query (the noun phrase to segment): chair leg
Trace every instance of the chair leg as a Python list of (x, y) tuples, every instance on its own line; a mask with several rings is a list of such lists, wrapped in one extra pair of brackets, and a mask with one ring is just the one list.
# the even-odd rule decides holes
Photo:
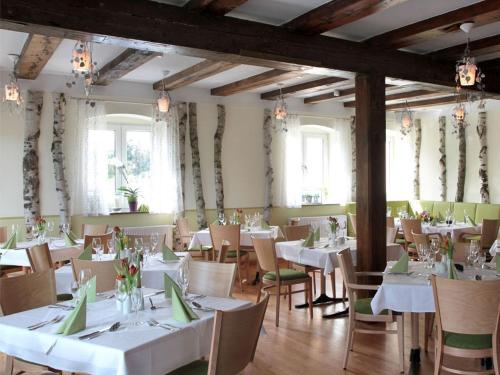
[(14, 357), (10, 356), (6, 356), (5, 363), (5, 367), (4, 372), (5, 370), (5, 375), (11, 375), (13, 374), (14, 364)]
[(346, 297), (346, 288), (344, 283), (343, 282), (342, 297), (345, 301)]
[(354, 334), (354, 321), (352, 317), (351, 318), (352, 313), (350, 313), (348, 320), (347, 338), (347, 342), (345, 348), (343, 366), (344, 371), (347, 367), (348, 360), (351, 349), (352, 350)]
[(331, 283), (333, 298), (337, 297), (336, 296), (336, 283), (335, 269), (332, 269), (334, 270), (330, 273)]
[(257, 303), (261, 302), (260, 301), (261, 295), (261, 290), (263, 286), (262, 281), (261, 284), (260, 282), (258, 286), (257, 297)]
[(307, 292), (306, 293), (306, 297), (308, 300), (308, 305), (310, 317), (312, 320), (313, 316), (313, 301), (312, 284), (310, 279), (307, 283), (307, 289), (306, 287)]
[(314, 295), (316, 295), (316, 278), (315, 271), (313, 271), (312, 274), (312, 279), (313, 287)]
[(404, 371), (404, 321), (403, 314), (402, 314), (397, 317), (397, 326), (398, 334), (397, 332), (398, 340), (399, 360), (400, 372), (403, 373)]
[(241, 265), (239, 259), (237, 259), (237, 264), (238, 276), (240, 288), (240, 292), (243, 293), (243, 287), (241, 275)]
[(277, 328), (279, 325), (279, 311), (280, 307), (281, 289), (281, 285), (278, 284), (277, 287), (276, 305), (276, 320), (275, 324)]
[(292, 303), (292, 295), (291, 293), (292, 289), (292, 285), (288, 285), (288, 305), (289, 311), (291, 311)]
[(246, 269), (246, 282), (249, 283), (250, 283), (250, 258), (247, 254)]
[(434, 364), (435, 362), (434, 369), (434, 375), (439, 375), (440, 373), (443, 361), (443, 350), (440, 338), (438, 337), (435, 342), (435, 353)]
[(434, 318), (434, 314), (432, 313), (425, 313), (424, 318), (425, 333), (424, 342), (424, 348), (425, 352), (428, 352), (428, 346), (429, 338), (431, 335), (433, 330)]

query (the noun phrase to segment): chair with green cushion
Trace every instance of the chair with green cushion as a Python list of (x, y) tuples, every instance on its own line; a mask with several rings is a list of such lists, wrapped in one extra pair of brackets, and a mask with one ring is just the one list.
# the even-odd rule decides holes
[(432, 212), (431, 210), (431, 215), (435, 218), (441, 217), (445, 218), (447, 213), (448, 212), (452, 212), (452, 204), (449, 202), (442, 202), (436, 201), (438, 202), (434, 202)]
[(194, 232), (190, 231), (189, 224), (187, 218), (183, 217), (176, 220), (176, 226), (177, 234), (179, 238), (182, 249), (187, 249), (192, 257), (197, 257), (209, 260), (211, 256), (212, 246), (201, 245), (197, 247), (190, 248), (189, 246), (194, 235)]
[(466, 214), (470, 217), (474, 219), (475, 218), (477, 205), (476, 203), (456, 202), (453, 205), (453, 215), (456, 222), (465, 222), (465, 216)]
[[(382, 272), (355, 272), (351, 253), (348, 248), (339, 252), (337, 256), (343, 277), (347, 290), (350, 304), (347, 340), (344, 357), (343, 368), (347, 368), (349, 353), (353, 350), (354, 332), (360, 332), (370, 334), (397, 334), (399, 354), (398, 358), (399, 360), (400, 371), (404, 372), (404, 327), (403, 314), (395, 314), (390, 310), (383, 310), (379, 315), (374, 315), (371, 306), (372, 298), (358, 298), (358, 291), (363, 290), (377, 290), (379, 285), (368, 285), (358, 284), (357, 276), (382, 276)], [(396, 329), (371, 329), (367, 326), (358, 324), (362, 322), (391, 324), (389, 323), (396, 323)]]
[(477, 224), (478, 223), (482, 222), (484, 218), (485, 219), (500, 219), (500, 204), (488, 204), (478, 203), (476, 207), (476, 212), (474, 218)]
[[(498, 344), (500, 340), (500, 279), (496, 280), (477, 281), (473, 280), (458, 280), (431, 276), (436, 312), (437, 334), (435, 345), (435, 374), (439, 374), (441, 369), (450, 372), (464, 374), (499, 374), (499, 349)], [(454, 357), (472, 359), (493, 358), (494, 370), (464, 370), (443, 365), (443, 355)], [(446, 363), (454, 364), (453, 360)]]
[[(292, 304), (292, 294), (304, 292), (306, 302), (307, 300), (311, 320), (313, 316), (312, 299), (312, 282), (311, 278), (307, 273), (288, 268), (279, 268), (273, 238), (256, 238), (252, 235), (252, 241), (260, 268), (263, 273), (258, 293), (257, 302), (260, 299), (261, 289), (266, 291), (271, 288), (275, 288), (276, 302), (276, 319), (275, 323), (277, 328), (279, 325), (279, 318), (280, 300), (282, 295), (282, 286), (288, 290), (284, 295), (288, 295), (288, 306), (290, 311)], [(304, 289), (292, 291), (292, 285), (304, 284)]]
[(483, 219), (481, 227), (481, 234), (473, 233), (462, 233), (459, 240), (462, 242), (466, 242), (476, 240), (480, 242), (481, 249), (490, 249), (494, 242), (497, 238), (500, 224), (500, 220), (496, 219)]
[[(245, 264), (246, 272), (246, 280), (249, 281), (249, 269), (250, 265), (248, 252), (240, 250), (240, 232), (241, 234), (240, 224), (232, 224), (226, 225), (210, 224), (209, 229), (214, 252), (220, 252), (223, 244), (227, 243), (229, 244), (229, 248), (226, 253), (224, 261), (228, 263), (236, 263), (240, 287), (240, 291), (243, 292), (243, 279), (241, 275), (241, 268), (243, 264)], [(216, 258), (215, 253), (213, 258)]]
[(254, 358), (269, 298), (269, 294), (265, 293), (261, 301), (252, 306), (232, 311), (216, 311), (212, 339), (212, 343), (209, 357), (209, 361), (198, 360), (186, 365), (171, 372), (166, 375), (203, 375), (236, 374), (241, 372)]

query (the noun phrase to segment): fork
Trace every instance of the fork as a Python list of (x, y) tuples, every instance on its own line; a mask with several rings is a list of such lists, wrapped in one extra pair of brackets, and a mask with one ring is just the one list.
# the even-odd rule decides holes
[(148, 325), (155, 327), (160, 327), (166, 329), (170, 331), (174, 331), (178, 329), (177, 327), (172, 326), (165, 323), (161, 323), (152, 318), (148, 321)]
[(41, 322), (27, 327), (30, 330), (35, 330), (39, 328), (43, 327), (50, 324), (54, 324), (59, 322), (64, 319), (64, 315), (59, 315), (53, 318), (53, 319)]

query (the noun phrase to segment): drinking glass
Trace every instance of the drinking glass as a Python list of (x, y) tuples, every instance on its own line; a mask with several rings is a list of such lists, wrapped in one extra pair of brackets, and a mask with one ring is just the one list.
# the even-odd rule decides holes
[(184, 298), (188, 297), (187, 296), (187, 291), (189, 283), (189, 271), (188, 262), (186, 262), (179, 268), (178, 273), (178, 282), (181, 287), (182, 293)]
[(477, 260), (478, 267), (481, 269), (483, 269), (485, 268), (486, 258), (486, 254), (484, 252), (480, 252), (478, 255)]
[(47, 232), (49, 235), (49, 237), (52, 232), (53, 232), (54, 228), (54, 222), (52, 221), (47, 221)]
[(113, 239), (108, 239), (107, 242), (108, 251), (110, 254), (114, 254), (115, 252), (115, 240)]
[(151, 239), (150, 237), (151, 243), (151, 248), (152, 254), (155, 254), (159, 241), (159, 233), (155, 232), (156, 233), (151, 234)]
[(418, 256), (418, 260), (423, 263), (426, 259), (427, 250), (427, 246), (424, 244), (418, 244), (417, 248)]
[(426, 247), (426, 255), (427, 267), (428, 269), (432, 269), (434, 267), (436, 254), (434, 250), (430, 247)]
[(70, 225), (67, 223), (61, 225), (62, 232), (66, 234), (69, 234), (70, 229)]
[(26, 223), (25, 228), (26, 229), (26, 233), (25, 237), (27, 241), (31, 241), (33, 238), (33, 225), (30, 223)]
[(79, 289), (79, 285), (77, 281), (72, 281), (71, 286), (71, 293), (75, 301), (75, 305), (79, 303), (79, 295), (78, 291)]
[(78, 282), (79, 288), (80, 298), (84, 298), (83, 297), (86, 292), (86, 287), (92, 276), (91, 270), (89, 269), (81, 269), (80, 272)]
[(96, 253), (97, 255), (98, 260), (101, 260), (102, 248), (101, 238), (94, 238), (92, 241), (92, 247)]
[(133, 288), (131, 295), (132, 309), (133, 307), (134, 315), (134, 320), (133, 325), (140, 325), (144, 323), (139, 319), (139, 311), (141, 307), (142, 303), (142, 299), (143, 297), (141, 288)]
[(143, 247), (143, 239), (141, 238), (136, 238), (134, 242), (134, 247), (135, 251), (140, 253), (142, 251)]
[(432, 238), (431, 241), (430, 247), (436, 256), (440, 251), (440, 242), (439, 238)]

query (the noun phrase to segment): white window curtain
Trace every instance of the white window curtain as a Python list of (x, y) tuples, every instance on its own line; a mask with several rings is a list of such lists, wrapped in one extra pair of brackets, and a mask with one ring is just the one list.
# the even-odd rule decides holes
[(101, 182), (107, 180), (108, 168), (108, 156), (105, 151), (105, 148), (100, 146), (98, 137), (91, 139), (89, 132), (90, 129), (100, 130), (106, 128), (106, 116), (105, 107), (103, 102), (90, 102), (86, 100), (77, 100), (76, 106), (77, 116), (75, 135), (71, 141), (74, 154), (72, 166), (72, 174), (71, 188), (73, 200), (73, 205), (72, 209), (75, 214), (96, 215), (109, 213), (108, 203), (110, 200), (104, 188), (106, 186)]
[(329, 165), (328, 198), (327, 203), (336, 203), (344, 204), (349, 201), (351, 188), (351, 172), (352, 168), (350, 136), (350, 125), (348, 119), (340, 119), (332, 118), (330, 127), (332, 131), (329, 135)]
[(152, 155), (151, 164), (152, 184), (151, 211), (159, 213), (172, 213), (177, 214), (183, 210), (181, 178), (179, 151), (179, 136), (177, 108), (173, 107), (168, 114), (165, 121), (153, 121), (152, 126)]

